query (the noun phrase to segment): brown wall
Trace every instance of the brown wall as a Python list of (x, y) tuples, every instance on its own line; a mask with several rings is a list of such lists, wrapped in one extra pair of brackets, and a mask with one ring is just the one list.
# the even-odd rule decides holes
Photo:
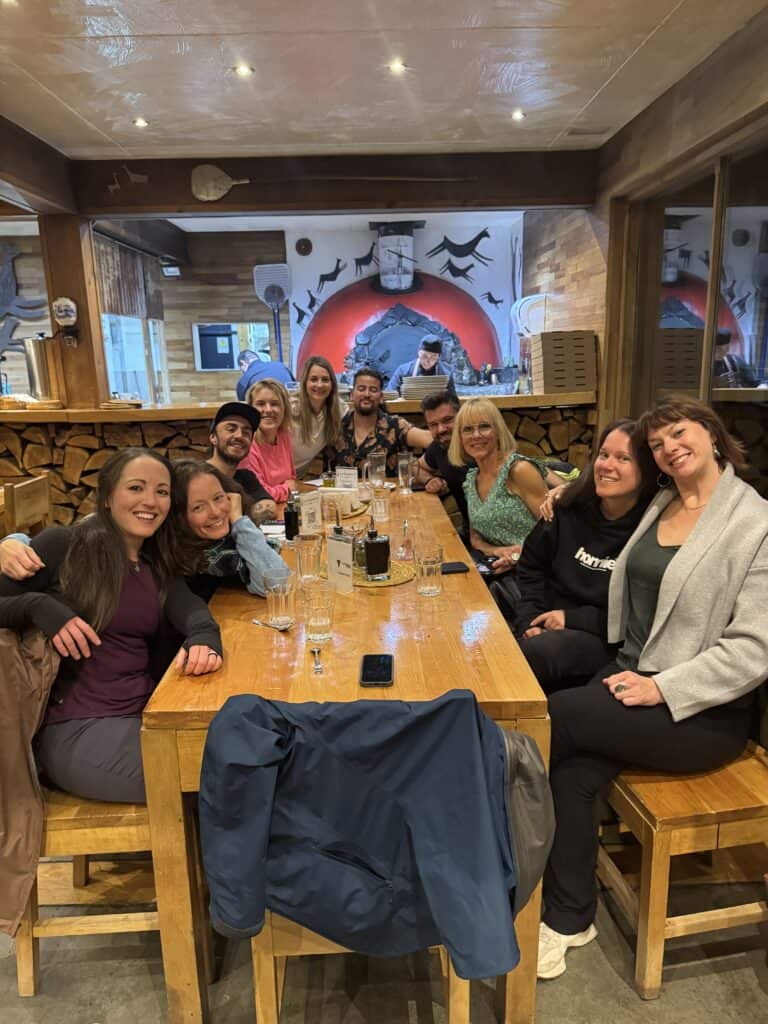
[[(19, 250), (20, 254), (14, 262), (19, 296), (31, 298), (46, 295), (45, 277), (41, 253), (40, 239), (36, 236), (1, 236), (0, 241)], [(24, 356), (20, 353), (6, 352), (6, 360), (2, 364), (2, 371), (8, 374), (12, 394), (28, 393), (29, 383)], [(40, 321), (21, 321), (13, 333), (12, 338), (17, 340), (23, 337), (29, 337), (42, 330), (49, 335), (51, 331), (50, 320), (47, 318)]]
[(606, 273), (606, 234), (603, 225), (584, 210), (564, 211), (527, 211), (524, 218), (523, 261), (523, 295), (548, 293), (545, 324), (545, 330), (592, 330), (601, 340), (604, 330)]
[[(235, 385), (239, 376), (237, 372), (199, 372), (195, 370), (192, 331), (193, 323), (216, 322), (236, 323), (264, 322), (269, 324), (273, 358), (277, 358), (271, 312), (257, 297), (254, 290), (252, 271), (253, 265), (285, 262), (286, 256), (283, 232), (201, 233), (187, 235), (190, 264), (183, 267), (181, 279), (165, 278), (162, 282), (166, 343), (172, 402), (225, 401), (234, 398)], [(290, 360), (290, 329), (287, 306), (283, 306), (280, 320), (285, 362)]]

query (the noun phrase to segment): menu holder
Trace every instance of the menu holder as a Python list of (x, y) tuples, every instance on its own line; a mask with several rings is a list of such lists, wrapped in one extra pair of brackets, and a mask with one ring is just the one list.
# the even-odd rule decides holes
[(327, 573), (328, 579), (339, 593), (353, 593), (353, 546), (351, 537), (338, 537), (332, 536), (327, 539), (326, 549), (327, 553)]
[(335, 488), (343, 490), (352, 490), (357, 491), (358, 481), (358, 472), (356, 467), (337, 467), (335, 473)]
[(322, 528), (321, 494), (319, 490), (302, 494), (299, 499), (300, 504), (301, 533), (311, 533), (320, 532)]

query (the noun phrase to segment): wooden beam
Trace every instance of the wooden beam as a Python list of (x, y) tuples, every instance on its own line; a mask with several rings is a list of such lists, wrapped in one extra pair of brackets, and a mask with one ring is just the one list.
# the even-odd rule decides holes
[(70, 345), (57, 337), (51, 344), (52, 356), (51, 365), (55, 396), (63, 401), (66, 408), (95, 408), (109, 396), (95, 271), (92, 235), (89, 221), (70, 215), (46, 215), (39, 218), (41, 247), (46, 276), (47, 292), (50, 301), (63, 296), (73, 299), (77, 305), (79, 337), (76, 345)]
[(717, 321), (720, 302), (720, 274), (723, 263), (723, 258), (729, 191), (730, 169), (729, 160), (721, 157), (716, 168), (713, 210), (712, 230), (710, 244), (710, 258), (703, 343), (699, 387), (699, 398), (704, 401), (709, 401), (712, 377), (714, 340), (717, 330)]
[(72, 213), (76, 208), (70, 177), (70, 161), (63, 154), (5, 118), (0, 117), (0, 199), (40, 213)]
[(130, 220), (101, 219), (93, 223), (94, 232), (123, 243), (144, 253), (171, 260), (176, 263), (185, 264), (189, 263), (189, 256), (186, 233), (165, 219)]
[(768, 77), (765, 73), (765, 55), (768, 50), (768, 8), (765, 8), (688, 74), (644, 110), (603, 146), (599, 152), (599, 194), (644, 198), (683, 186), (709, 174), (720, 156), (750, 150), (757, 140), (768, 138)]
[[(533, 206), (589, 206), (595, 195), (596, 151), (556, 151), (428, 155), (330, 157), (149, 160), (125, 161), (73, 162), (73, 178), (79, 211), (88, 216), (144, 214), (298, 212), (353, 210), (472, 209), (518, 209)], [(191, 194), (192, 169), (205, 161), (213, 163), (235, 179), (248, 179), (248, 183), (236, 186), (217, 202), (201, 202)]]

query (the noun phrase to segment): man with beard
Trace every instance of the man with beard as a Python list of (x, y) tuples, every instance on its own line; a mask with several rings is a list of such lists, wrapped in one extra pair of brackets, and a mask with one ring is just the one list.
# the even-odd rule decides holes
[[(470, 465), (456, 466), (451, 463), (448, 457), (448, 451), (453, 433), (454, 423), (460, 404), (455, 393), (448, 390), (424, 397), (421, 404), (427, 426), (433, 439), (419, 460), (418, 482), (424, 483), (425, 491), (438, 494), (443, 498), (452, 497), (458, 508), (464, 533), (468, 533), (468, 516), (466, 499), (463, 486)], [(452, 511), (448, 509), (448, 513), (453, 518)]]
[(259, 426), (260, 416), (258, 410), (243, 402), (228, 402), (221, 406), (213, 419), (210, 430), (211, 456), (206, 460), (225, 476), (234, 480), (255, 502), (251, 509), (251, 516), (257, 523), (276, 517), (277, 506), (254, 473), (249, 470), (236, 468), (250, 449), (253, 437)]
[(389, 414), (382, 406), (383, 377), (377, 370), (365, 367), (355, 372), (350, 400), (351, 407), (342, 419), (340, 437), (336, 445), (335, 465), (361, 466), (367, 457), (374, 453), (386, 453), (386, 474), (390, 477), (397, 477), (397, 454), (409, 448), (426, 448), (431, 442), (431, 434), (426, 430), (418, 428), (402, 417)]

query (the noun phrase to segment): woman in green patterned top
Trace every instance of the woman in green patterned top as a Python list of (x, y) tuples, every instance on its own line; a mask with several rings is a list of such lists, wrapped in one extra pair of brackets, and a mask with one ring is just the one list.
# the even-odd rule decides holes
[(540, 516), (539, 508), (547, 495), (544, 470), (533, 460), (517, 454), (515, 441), (494, 403), (485, 398), (472, 398), (463, 404), (457, 416), (449, 452), (450, 461), (456, 465), (467, 465), (474, 459), (477, 467), (469, 470), (464, 485), (468, 505), (471, 545), (486, 556), (496, 556), (491, 566), (495, 574), (506, 572), (516, 566), (524, 540)]

